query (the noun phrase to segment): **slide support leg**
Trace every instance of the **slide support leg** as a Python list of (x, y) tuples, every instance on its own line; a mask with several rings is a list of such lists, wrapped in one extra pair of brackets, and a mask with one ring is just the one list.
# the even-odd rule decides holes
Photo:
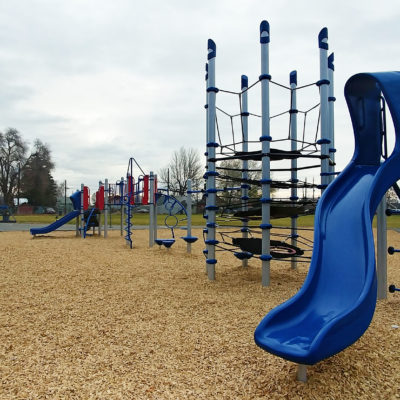
[(301, 382), (307, 382), (307, 366), (303, 364), (298, 364), (297, 373), (297, 380)]

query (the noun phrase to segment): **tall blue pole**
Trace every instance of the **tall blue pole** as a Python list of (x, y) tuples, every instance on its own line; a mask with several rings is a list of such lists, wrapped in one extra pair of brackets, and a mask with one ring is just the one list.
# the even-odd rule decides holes
[(107, 225), (108, 221), (108, 217), (109, 197), (109, 186), (108, 179), (105, 179), (105, 188), (104, 193), (105, 197), (104, 202), (104, 231), (103, 229), (104, 238), (107, 238), (108, 234), (108, 227)]
[(149, 200), (149, 247), (153, 247), (155, 240), (154, 222), (155, 216), (155, 211), (154, 211), (156, 206), (155, 203), (155, 177), (153, 171), (150, 171), (149, 178), (149, 187), (150, 191)]
[[(205, 65), (205, 70), (206, 72), (205, 76), (206, 90), (206, 102), (205, 106), (206, 112), (206, 150), (205, 154), (206, 158), (206, 174), (204, 175), (206, 183), (206, 190), (207, 188), (208, 186), (207, 173), (209, 169), (208, 154), (208, 149), (207, 145), (209, 142), (208, 125), (209, 127), (208, 119), (209, 121), (208, 104), (208, 90), (207, 92), (208, 86), (208, 61)], [(205, 191), (205, 208), (204, 217), (206, 220), (206, 225), (207, 223), (208, 216), (207, 212), (209, 203), (209, 198), (207, 192), (208, 191)], [(210, 245), (206, 244), (206, 248), (204, 252), (206, 256), (206, 260), (208, 258), (209, 246)], [(206, 264), (206, 266), (205, 273), (208, 274), (208, 264)], [(208, 231), (206, 227), (206, 237), (208, 240)]]
[(262, 195), (261, 201), (262, 215), (262, 222), (260, 226), (262, 230), (262, 253), (260, 257), (262, 261), (262, 286), (268, 286), (270, 282), (270, 262), (271, 258), (270, 251), (270, 231), (271, 227), (270, 220), (270, 186), (271, 182), (270, 171), (270, 142), (272, 139), (270, 135), (270, 118), (269, 95), (269, 85), (271, 77), (269, 74), (269, 53), (270, 31), (269, 23), (263, 20), (260, 25), (261, 62), (261, 74), (259, 78), (261, 81), (262, 103), (262, 118), (261, 116), (262, 130), (260, 139), (262, 146), (262, 177), (261, 181)]
[(84, 237), (84, 229), (85, 225), (84, 220), (84, 184), (81, 184), (81, 195), (80, 214), (80, 234), (83, 239)]
[(318, 82), (320, 89), (320, 125), (321, 129), (320, 132), (321, 136), (318, 142), (321, 146), (321, 156), (325, 158), (321, 158), (321, 192), (325, 189), (329, 183), (329, 149), (330, 145), (329, 132), (329, 111), (328, 100), (329, 90), (328, 67), (328, 32), (327, 28), (323, 28), (320, 32), (318, 36), (320, 59), (320, 79)]
[[(290, 128), (291, 150), (293, 152), (297, 151), (297, 112), (298, 114), (297, 105), (297, 93), (296, 89), (297, 85), (297, 72), (293, 70), (290, 74), (291, 102), (290, 109)], [(291, 182), (292, 186), (291, 191), (291, 195), (290, 199), (295, 207), (298, 199), (297, 185), (298, 181), (297, 166), (297, 159), (293, 158), (291, 161)], [(293, 215), (291, 219), (291, 243), (293, 246), (297, 246), (297, 215)], [(297, 266), (297, 262), (295, 257), (291, 257), (291, 266), (294, 270)]]
[[(249, 114), (248, 109), (248, 95), (247, 91), (248, 87), (248, 77), (245, 75), (241, 75), (241, 88), (242, 92), (241, 97), (241, 104), (242, 112), (241, 116), (242, 122), (242, 152), (247, 154), (248, 150), (248, 118)], [(242, 177), (243, 181), (241, 185), (241, 207), (242, 211), (248, 211), (249, 189), (250, 187), (247, 181), (249, 177), (248, 172), (248, 160), (242, 160)], [(241, 228), (243, 238), (248, 238), (248, 220), (246, 216), (242, 219), (242, 230)], [(248, 267), (248, 259), (242, 259), (242, 267)]]
[(329, 87), (329, 95), (328, 99), (329, 105), (329, 137), (330, 141), (329, 150), (330, 159), (334, 162), (329, 166), (330, 178), (330, 183), (334, 179), (335, 165), (335, 152), (336, 154), (334, 135), (334, 106), (335, 102), (334, 91), (334, 53), (331, 53), (328, 58), (328, 78), (330, 82)]
[[(191, 179), (187, 179), (187, 195), (186, 200), (187, 220), (187, 237), (192, 237), (192, 186)], [(190, 241), (187, 241), (187, 253), (191, 254), (191, 246), (192, 246)]]
[(206, 210), (208, 216), (206, 225), (207, 229), (207, 238), (206, 242), (208, 249), (206, 263), (208, 279), (215, 280), (215, 265), (217, 262), (215, 255), (215, 245), (219, 243), (216, 239), (216, 211), (218, 208), (216, 202), (216, 177), (217, 175), (215, 162), (216, 148), (218, 145), (215, 140), (216, 135), (215, 119), (216, 121), (216, 94), (218, 90), (215, 86), (215, 68), (216, 46), (214, 41), (210, 39), (208, 41), (208, 78), (207, 91), (208, 117), (207, 119), (208, 133), (207, 152), (208, 156), (207, 185), (206, 193), (208, 198)]

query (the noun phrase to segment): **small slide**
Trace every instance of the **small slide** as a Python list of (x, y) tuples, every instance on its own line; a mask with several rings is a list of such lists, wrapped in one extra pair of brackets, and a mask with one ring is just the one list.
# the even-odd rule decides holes
[[(296, 295), (267, 314), (255, 330), (255, 343), (266, 351), (299, 364), (312, 365), (343, 350), (361, 337), (369, 325), (375, 310), (377, 286), (375, 267), (375, 254), (372, 221), (379, 203), (385, 193), (400, 177), (400, 72), (386, 72), (388, 73), (359, 74), (350, 78), (345, 87), (345, 95), (352, 120), (355, 138), (355, 153), (349, 165), (325, 191), (318, 204), (315, 217), (314, 247), (309, 272), (303, 286)], [(383, 121), (380, 95), (383, 94), (392, 116), (395, 129), (396, 143), (392, 154), (381, 164), (381, 158)]]
[(33, 235), (46, 234), (51, 232), (57, 229), (71, 220), (75, 218), (80, 215), (80, 211), (78, 210), (74, 210), (51, 224), (45, 227), (41, 228), (31, 228), (29, 232)]

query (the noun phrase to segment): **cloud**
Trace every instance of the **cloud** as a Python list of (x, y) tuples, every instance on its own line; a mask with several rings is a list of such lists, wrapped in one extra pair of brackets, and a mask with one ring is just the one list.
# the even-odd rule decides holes
[[(336, 57), (336, 140), (338, 168), (342, 169), (351, 156), (353, 143), (352, 130), (342, 93), (345, 82), (354, 72), (398, 69), (399, 50), (396, 40), (400, 33), (398, 23), (400, 11), (396, 0), (368, 1), (303, 2), (251, 0), (244, 2), (233, 0), (190, 2), (181, 0), (138, 2), (127, 0), (71, 0), (67, 2), (44, 0), (21, 0), (0, 3), (0, 87), (1, 127), (16, 127), (31, 144), (36, 137), (49, 144), (56, 164), (55, 178), (61, 182), (65, 179), (78, 188), (81, 181), (96, 187), (98, 179), (118, 180), (125, 172), (129, 157), (134, 156), (146, 171), (157, 170), (167, 164), (174, 150), (182, 146), (196, 148), (202, 155), (205, 148), (205, 90), (204, 71), (208, 37), (217, 42), (216, 83), (218, 87), (234, 90), (240, 89), (240, 75), (247, 74), (251, 83), (258, 79), (260, 70), (259, 25), (262, 19), (268, 19), (271, 28), (270, 71), (274, 80), (287, 84), (289, 72), (296, 68), (300, 85), (319, 80), (319, 53), (317, 45), (318, 31), (326, 25), (329, 29), (329, 44)], [(290, 100), (284, 90), (271, 89), (271, 105), (273, 112), (287, 108)], [(314, 88), (299, 93), (299, 103), (305, 107), (315, 102), (319, 91)], [(260, 106), (259, 87), (251, 93), (250, 106), (259, 112)], [(237, 100), (224, 100), (220, 94), (217, 101), (235, 112)], [(284, 127), (273, 135), (287, 135), (287, 122)], [(259, 138), (258, 123), (254, 123), (253, 135)]]

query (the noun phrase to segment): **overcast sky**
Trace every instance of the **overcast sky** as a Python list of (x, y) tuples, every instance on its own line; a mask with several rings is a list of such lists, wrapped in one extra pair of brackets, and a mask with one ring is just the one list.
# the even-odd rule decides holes
[(317, 81), (319, 73), (317, 35), (321, 28), (328, 27), (330, 51), (335, 51), (336, 141), (338, 170), (342, 169), (351, 158), (353, 150), (353, 135), (343, 95), (343, 87), (349, 77), (358, 72), (400, 70), (400, 2), (396, 0), (331, 1), (211, 0), (192, 1), (186, 0), (67, 0), (0, 0), (0, 129), (16, 128), (31, 145), (36, 137), (49, 145), (56, 165), (53, 176), (60, 182), (66, 179), (71, 190), (78, 188), (82, 181), (95, 190), (98, 181), (107, 178), (112, 182), (125, 175), (129, 157), (134, 156), (145, 171), (157, 171), (168, 163), (173, 151), (182, 146), (197, 148), (202, 155), (205, 147), (205, 93), (204, 70), (207, 53), (207, 39), (212, 38), (217, 44), (217, 87), (239, 90), (241, 74), (248, 74), (251, 83), (260, 75), (259, 23), (266, 18), (271, 26), (270, 72), (274, 80), (287, 83), (289, 72), (296, 68), (299, 74), (299, 84)]

